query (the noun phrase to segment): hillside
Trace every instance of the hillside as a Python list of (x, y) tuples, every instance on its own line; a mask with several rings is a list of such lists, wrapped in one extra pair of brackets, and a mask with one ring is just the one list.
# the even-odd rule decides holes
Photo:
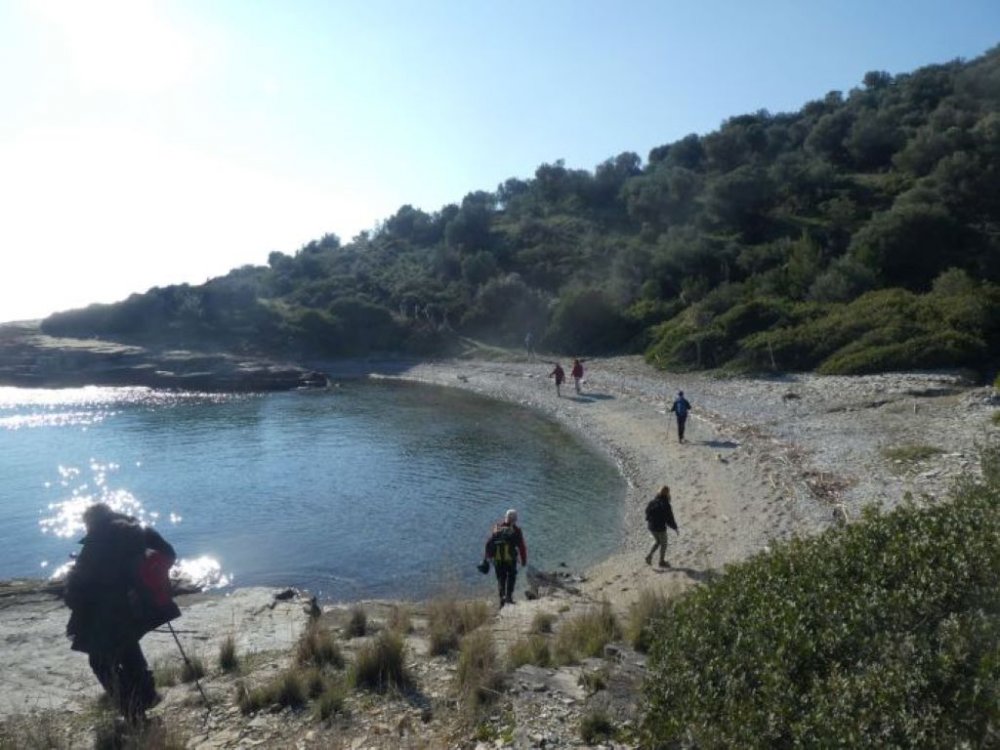
[(108, 338), (131, 343), (248, 352), (289, 359), (359, 355), (374, 352), (421, 355), (451, 353), (460, 335), (508, 346), (520, 345), (529, 330), (540, 347), (568, 354), (639, 352), (658, 367), (863, 373), (919, 367), (967, 366), (986, 373), (996, 367), (1000, 333), (1000, 48), (977, 59), (930, 65), (908, 73), (868, 72), (856, 89), (825, 94), (792, 113), (757, 112), (730, 117), (718, 130), (658, 146), (644, 159), (631, 151), (609, 158), (591, 171), (567, 168), (561, 161), (540, 165), (530, 179), (513, 178), (430, 213), (405, 205), (374, 229), (345, 242), (329, 234), (290, 254), (273, 252), (266, 267), (242, 267), (200, 286), (157, 287), (122, 302), (52, 315), (42, 325), (52, 335)]

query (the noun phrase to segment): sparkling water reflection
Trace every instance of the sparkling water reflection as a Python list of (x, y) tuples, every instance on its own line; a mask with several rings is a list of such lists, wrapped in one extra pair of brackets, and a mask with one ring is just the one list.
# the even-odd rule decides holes
[(299, 585), (334, 600), (378, 596), (422, 596), (448, 586), (486, 585), (474, 570), (488, 523), (508, 506), (517, 505), (525, 526), (532, 560), (541, 567), (582, 566), (609, 552), (617, 538), (623, 484), (612, 466), (557, 426), (527, 411), (449, 390), (385, 383), (351, 383), (332, 391), (258, 395), (179, 394), (139, 389), (84, 388), (55, 391), (0, 389), (0, 578), (60, 574), (82, 533), (81, 512), (98, 500), (158, 528), (179, 551), (183, 573), (207, 585)]

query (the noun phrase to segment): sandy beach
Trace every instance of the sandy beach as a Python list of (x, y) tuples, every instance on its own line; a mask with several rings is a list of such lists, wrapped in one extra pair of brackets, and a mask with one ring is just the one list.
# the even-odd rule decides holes
[[(557, 397), (548, 360), (455, 360), (411, 364), (343, 363), (325, 367), (331, 378), (364, 376), (393, 378), (463, 389), (530, 408), (557, 420), (606, 454), (620, 469), (628, 487), (622, 509), (624, 531), (616, 553), (581, 573), (580, 594), (560, 606), (560, 611), (606, 599), (622, 615), (643, 589), (672, 595), (694, 586), (729, 564), (762, 552), (775, 540), (817, 533), (842, 518), (854, 519), (867, 504), (891, 509), (909, 494), (919, 502), (936, 502), (956, 478), (977, 470), (977, 444), (993, 429), (990, 416), (998, 405), (992, 388), (976, 387), (957, 373), (907, 373), (848, 378), (801, 375), (765, 378), (719, 378), (698, 374), (669, 374), (656, 371), (636, 356), (587, 360), (585, 384), (578, 395), (569, 381)], [(13, 590), (0, 592), (0, 641), (7, 670), (0, 692), (0, 720), (31, 711), (81, 712), (100, 694), (82, 655), (71, 652), (62, 634), (68, 612), (56, 598), (39, 591), (26, 595)], [(178, 630), (188, 649), (210, 655), (224, 636), (235, 634), (241, 651), (286, 653), (306, 621), (302, 598), (276, 602), (273, 591), (251, 590), (224, 597), (197, 597), (184, 603)], [(644, 506), (662, 484), (670, 485), (680, 534), (669, 533), (668, 569), (645, 565), (644, 557), (652, 540), (644, 521)], [(244, 747), (248, 736), (275, 738), (274, 722), (249, 724), (230, 706), (217, 717), (218, 733), (202, 727), (196, 747)], [(499, 643), (523, 636), (534, 613), (554, 603), (543, 599), (500, 610), (492, 626)], [(683, 390), (693, 407), (684, 444), (679, 443), (669, 407), (677, 390)], [(415, 668), (427, 678), (430, 696), (444, 694), (451, 667), (426, 658)], [(152, 661), (175, 648), (170, 635), (155, 632), (142, 641)], [(899, 458), (892, 448), (930, 446), (929, 456), (911, 461)], [(574, 682), (562, 696), (555, 688), (546, 694), (560, 711), (574, 701)], [(183, 711), (191, 699), (170, 693), (159, 711)], [(527, 690), (533, 702), (526, 713), (537, 712), (540, 692)], [(420, 647), (415, 640), (411, 653), (420, 662)], [(530, 543), (530, 518), (524, 518)]]
[[(548, 361), (421, 363), (392, 376), (409, 380), (461, 388), (535, 409), (557, 420), (606, 453), (619, 467), (628, 485), (624, 513), (624, 535), (617, 553), (587, 572), (587, 590), (604, 594), (624, 608), (637, 590), (654, 582), (676, 590), (767, 548), (771, 540), (816, 533), (835, 522), (841, 508), (848, 518), (856, 517), (866, 504), (891, 509), (906, 496), (941, 496), (956, 477), (977, 469), (976, 446), (990, 428), (992, 388), (975, 388), (958, 373), (905, 373), (855, 377), (826, 377), (806, 374), (775, 377), (720, 378), (697, 374), (679, 374), (658, 372), (637, 356), (588, 360), (581, 395), (567, 382), (557, 398)], [(646, 567), (643, 558), (651, 542), (643, 517), (646, 503), (663, 483), (670, 486), (680, 534), (669, 533), (669, 571)], [(940, 451), (923, 463), (899, 466), (883, 451), (906, 445), (927, 445)], [(693, 405), (684, 443), (679, 444), (670, 405), (680, 389)]]

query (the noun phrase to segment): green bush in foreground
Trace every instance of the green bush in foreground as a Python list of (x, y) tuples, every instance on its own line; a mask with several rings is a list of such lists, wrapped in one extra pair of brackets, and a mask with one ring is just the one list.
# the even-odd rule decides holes
[(984, 454), (982, 482), (967, 482), (955, 490), (952, 502), (921, 509), (910, 505), (883, 516), (869, 511), (860, 522), (812, 538), (779, 545), (773, 553), (732, 567), (717, 581), (671, 604), (655, 626), (645, 693), (647, 701), (643, 727), (649, 747), (919, 747), (996, 746), (1000, 739), (1000, 451), (995, 446)]

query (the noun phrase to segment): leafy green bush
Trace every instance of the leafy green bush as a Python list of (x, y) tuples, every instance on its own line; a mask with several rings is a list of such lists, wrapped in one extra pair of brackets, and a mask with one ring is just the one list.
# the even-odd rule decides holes
[(983, 455), (983, 482), (968, 481), (955, 491), (953, 501), (923, 508), (910, 505), (884, 515), (868, 510), (860, 522), (829, 531), (818, 537), (781, 544), (771, 553), (731, 567), (718, 580), (671, 604), (656, 625), (645, 691), (648, 707), (643, 724), (649, 745), (764, 748), (801, 746), (900, 747), (980, 747), (996, 741), (1000, 712), (1000, 450), (995, 445)]

